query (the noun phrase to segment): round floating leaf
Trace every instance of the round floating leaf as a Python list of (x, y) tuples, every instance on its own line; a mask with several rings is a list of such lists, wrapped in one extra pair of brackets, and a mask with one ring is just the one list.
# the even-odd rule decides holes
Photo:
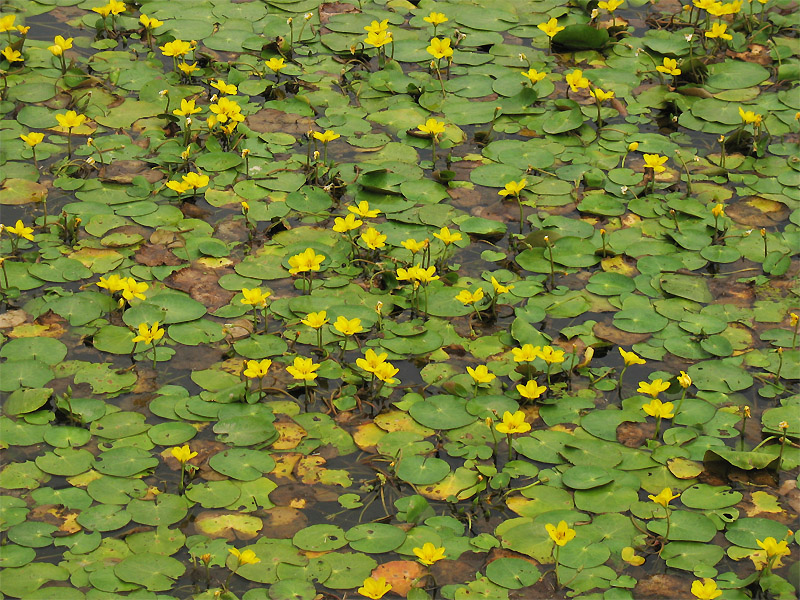
[(397, 464), (396, 471), (396, 475), (401, 479), (409, 483), (416, 485), (428, 485), (436, 483), (442, 480), (450, 471), (450, 465), (445, 461), (438, 458), (415, 455), (404, 458)]
[(615, 327), (629, 333), (652, 333), (662, 330), (669, 323), (668, 319), (660, 315), (652, 309), (640, 308), (634, 308), (617, 311), (614, 315), (613, 322)]
[(182, 496), (167, 493), (157, 495), (154, 501), (134, 499), (127, 505), (127, 510), (133, 520), (144, 525), (157, 526), (163, 525), (167, 526), (178, 522), (187, 514), (188, 504)]
[(214, 425), (213, 430), (223, 442), (238, 446), (247, 446), (274, 440), (278, 437), (278, 433), (270, 418), (262, 415), (252, 415), (222, 419)]
[(409, 414), (421, 425), (435, 429), (449, 430), (467, 425), (475, 421), (476, 417), (470, 414), (466, 409), (466, 400), (456, 396), (444, 395), (430, 397), (413, 405), (409, 410)]
[(0, 363), (0, 391), (10, 392), (22, 388), (40, 388), (53, 379), (53, 371), (46, 363), (36, 360), (14, 360)]
[(486, 575), (489, 580), (496, 584), (508, 589), (519, 589), (531, 586), (538, 582), (541, 577), (541, 573), (538, 568), (528, 561), (517, 558), (500, 558), (490, 562), (486, 569)]
[(577, 538), (577, 536), (562, 548), (559, 554), (559, 562), (568, 567), (578, 569), (587, 569), (598, 566), (606, 562), (610, 555), (610, 550), (607, 545), (597, 543), (593, 540)]
[(719, 562), (724, 555), (724, 549), (716, 545), (693, 542), (675, 542), (667, 543), (660, 554), (669, 567), (680, 569), (692, 572), (699, 577), (715, 577), (716, 571), (712, 573), (707, 571)]
[(307, 527), (296, 534), (292, 540), (293, 544), (302, 550), (317, 552), (324, 552), (338, 549), (344, 546), (348, 543), (343, 530), (338, 526), (323, 524), (318, 524)]
[(54, 389), (50, 388), (37, 388), (33, 389), (18, 389), (11, 394), (6, 401), (3, 407), (4, 412), (9, 415), (16, 415), (28, 413), (35, 411), (45, 405), (52, 395)]
[(564, 472), (562, 476), (562, 483), (567, 486), (574, 489), (589, 489), (609, 483), (612, 479), (612, 475), (607, 471), (601, 467), (589, 466), (575, 466)]
[(269, 587), (269, 600), (313, 600), (317, 596), (316, 589), (313, 583), (303, 580), (287, 578), (283, 578), (279, 581)]
[(406, 540), (406, 533), (401, 528), (391, 525), (376, 523), (366, 523), (354, 527), (347, 531), (346, 537), (351, 547), (355, 550), (368, 553), (379, 553), (390, 552), (398, 548)]
[(323, 561), (331, 567), (331, 575), (325, 580), (324, 585), (332, 589), (347, 589), (359, 587), (377, 565), (377, 561), (362, 553), (341, 553), (331, 552), (322, 557)]
[(131, 447), (121, 447), (112, 449), (101, 453), (97, 458), (94, 468), (101, 473), (118, 477), (130, 477), (138, 474), (157, 466), (159, 461), (148, 452), (139, 448)]
[(51, 581), (66, 581), (71, 574), (66, 568), (45, 562), (33, 562), (18, 568), (5, 569), (3, 575), (0, 579), (0, 590), (3, 594), (15, 598), (27, 598), (43, 585)]
[(52, 534), (59, 528), (52, 524), (35, 521), (26, 521), (10, 528), (7, 533), (8, 539), (13, 542), (22, 546), (33, 548), (42, 548), (50, 545), (53, 541)]
[(746, 548), (758, 549), (757, 539), (763, 541), (768, 537), (772, 537), (779, 541), (785, 538), (788, 529), (786, 525), (769, 519), (754, 517), (752, 518), (741, 518), (734, 522), (729, 524), (726, 528), (725, 536), (727, 540), (736, 545)]
[(165, 446), (172, 446), (181, 445), (195, 437), (197, 430), (191, 424), (182, 422), (173, 422), (169, 423), (161, 423), (150, 428), (147, 433), (154, 444)]
[[(681, 510), (672, 510), (670, 516), (669, 541), (678, 541), (710, 542), (716, 534), (717, 530), (712, 521), (704, 515), (697, 513)], [(664, 536), (667, 530), (667, 524), (665, 519), (648, 521), (648, 529), (659, 535)]]
[(176, 579), (184, 573), (186, 568), (181, 562), (171, 557), (146, 552), (139, 554), (133, 554), (125, 558), (114, 567), (115, 575), (124, 581), (144, 586), (148, 591), (165, 591), (171, 589)]
[(229, 506), (238, 500), (242, 491), (235, 483), (229, 480), (224, 480), (220, 481), (209, 481), (199, 485), (192, 485), (187, 488), (186, 493), (186, 497), (190, 500), (199, 504), (204, 508), (220, 508)]
[(106, 531), (114, 531), (123, 527), (129, 523), (131, 519), (131, 515), (126, 511), (115, 505), (107, 504), (99, 504), (85, 510), (80, 513), (77, 518), (77, 523), (89, 531), (105, 532)]
[(271, 471), (275, 468), (275, 462), (268, 452), (238, 448), (223, 451), (212, 456), (209, 460), (209, 466), (220, 474), (242, 481), (252, 481)]
[(37, 457), (35, 461), (37, 466), (45, 473), (67, 477), (74, 476), (89, 470), (94, 462), (94, 456), (86, 450), (80, 450), (69, 448), (56, 448), (53, 452), (49, 452)]
[(12, 360), (36, 360), (49, 365), (54, 365), (62, 361), (67, 354), (67, 347), (60, 341), (56, 339), (45, 337), (38, 337), (34, 338), (23, 338), (13, 339), (7, 342), (0, 350), (0, 356)]
[(713, 510), (732, 506), (740, 502), (743, 496), (740, 492), (731, 490), (728, 486), (713, 486), (705, 484), (697, 484), (685, 489), (681, 494), (680, 498), (682, 503), (687, 507), (705, 510)]

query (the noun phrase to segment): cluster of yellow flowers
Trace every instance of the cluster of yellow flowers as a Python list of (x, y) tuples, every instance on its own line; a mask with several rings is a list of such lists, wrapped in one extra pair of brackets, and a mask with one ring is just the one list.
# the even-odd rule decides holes
[(118, 15), (126, 11), (126, 6), (124, 2), (117, 0), (109, 0), (108, 4), (97, 7), (92, 7), (91, 10), (99, 14), (104, 18), (110, 15)]
[(392, 384), (397, 383), (397, 380), (392, 377), (400, 371), (393, 364), (386, 360), (389, 354), (385, 353), (377, 354), (373, 349), (367, 349), (365, 353), (365, 358), (360, 358), (356, 360), (357, 366), (385, 383)]
[(145, 292), (149, 289), (149, 285), (145, 282), (137, 282), (133, 277), (126, 277), (124, 278), (112, 273), (108, 278), (102, 276), (96, 284), (99, 288), (107, 289), (112, 295), (121, 291), (122, 298), (127, 301), (131, 301), (135, 298), (141, 300), (146, 300)]
[(388, 29), (388, 19), (384, 19), (382, 22), (372, 21), (370, 25), (363, 27), (367, 32), (364, 42), (373, 46), (374, 47), (379, 48), (393, 41), (392, 33)]
[(209, 185), (210, 180), (209, 176), (198, 172), (190, 172), (183, 175), (181, 181), (173, 180), (167, 182), (166, 186), (180, 195), (191, 189), (195, 194), (198, 189)]

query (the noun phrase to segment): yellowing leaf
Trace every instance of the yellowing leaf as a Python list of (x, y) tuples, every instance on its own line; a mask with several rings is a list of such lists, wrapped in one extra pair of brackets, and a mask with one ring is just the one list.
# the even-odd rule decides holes
[(754, 491), (751, 499), (753, 506), (746, 508), (747, 515), (751, 517), (763, 513), (780, 513), (784, 511), (780, 506), (776, 497), (764, 491)]

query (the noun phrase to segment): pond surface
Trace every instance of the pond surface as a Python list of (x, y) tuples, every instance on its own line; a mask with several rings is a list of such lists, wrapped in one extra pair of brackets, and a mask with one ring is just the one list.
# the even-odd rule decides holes
[(580, 2), (568, 7), (553, 1), (321, 3), (317, 0), (100, 3), (78, 0), (15, 0), (0, 7), (3, 89), (0, 98), (1, 256), (0, 379), (3, 464), (0, 474), (0, 591), (6, 597), (32, 599), (163, 598), (297, 600), (360, 598), (471, 599), (795, 598), (798, 581), (798, 319), (800, 69), (794, 4), (781, 0), (761, 4)]

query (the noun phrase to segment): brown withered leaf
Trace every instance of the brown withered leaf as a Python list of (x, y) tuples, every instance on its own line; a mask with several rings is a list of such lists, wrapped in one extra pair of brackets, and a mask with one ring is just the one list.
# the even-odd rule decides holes
[(118, 160), (100, 169), (99, 179), (103, 181), (127, 184), (132, 183), (134, 177), (138, 176), (142, 176), (151, 184), (159, 181), (164, 178), (164, 174), (160, 171), (152, 167), (149, 163), (138, 160)]
[(725, 53), (730, 57), (738, 59), (747, 62), (755, 63), (766, 67), (772, 64), (773, 61), (770, 55), (770, 49), (765, 46), (757, 44), (749, 44), (747, 52), (736, 52), (729, 50)]
[(138, 249), (134, 255), (135, 260), (140, 263), (147, 266), (177, 266), (184, 262), (173, 254), (171, 250), (162, 245), (149, 244), (145, 244)]
[(222, 275), (233, 272), (229, 269), (201, 269), (193, 266), (176, 271), (166, 278), (163, 282), (169, 287), (186, 292), (194, 299), (203, 304), (209, 311), (213, 311), (227, 304), (235, 294), (218, 286), (218, 280)]
[(377, 579), (383, 577), (390, 586), (392, 593), (405, 598), (417, 580), (417, 588), (422, 585), (421, 579), (426, 573), (426, 568), (414, 561), (392, 561), (382, 564), (372, 571), (372, 577)]
[(354, 5), (341, 2), (334, 2), (326, 3), (328, 2), (319, 5), (319, 15), (321, 24), (325, 25), (333, 15), (360, 12)]
[(286, 133), (297, 136), (304, 134), (315, 126), (314, 120), (307, 117), (303, 117), (289, 113), (285, 113), (279, 110), (267, 108), (247, 117), (245, 122), (249, 128), (260, 133), (271, 132), (279, 132)]

